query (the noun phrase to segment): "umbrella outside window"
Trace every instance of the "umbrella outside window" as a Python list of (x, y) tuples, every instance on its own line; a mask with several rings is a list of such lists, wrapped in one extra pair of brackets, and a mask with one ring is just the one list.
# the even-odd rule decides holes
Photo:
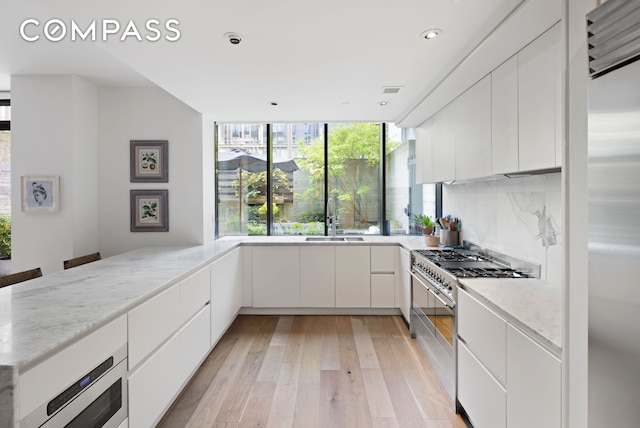
[[(232, 150), (218, 153), (218, 160), (217, 165), (219, 171), (231, 171), (241, 169), (238, 174), (239, 180), (239, 218), (242, 219), (242, 191), (243, 187), (242, 180), (242, 170), (249, 172), (262, 172), (266, 170), (267, 165), (266, 156), (258, 154), (252, 154), (240, 149), (234, 149)], [(285, 172), (293, 172), (300, 169), (293, 159), (279, 160), (275, 159), (272, 161), (273, 169), (279, 169)]]

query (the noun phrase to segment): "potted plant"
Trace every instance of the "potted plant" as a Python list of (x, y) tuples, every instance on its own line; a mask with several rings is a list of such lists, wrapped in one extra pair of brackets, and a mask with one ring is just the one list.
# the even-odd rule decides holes
[(430, 216), (426, 215), (421, 215), (422, 231), (423, 235), (433, 235), (436, 224)]

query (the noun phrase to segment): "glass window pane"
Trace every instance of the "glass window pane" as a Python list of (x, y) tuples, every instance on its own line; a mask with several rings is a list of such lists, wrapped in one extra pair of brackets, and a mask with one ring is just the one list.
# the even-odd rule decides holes
[(273, 164), (272, 186), (273, 208), (273, 223), (272, 234), (283, 235), (324, 235), (324, 139), (323, 124), (319, 123), (303, 124), (287, 124), (272, 124)]
[(10, 106), (0, 105), (0, 121), (10, 121), (11, 119), (11, 108)]
[(408, 234), (422, 234), (422, 223), (417, 216), (422, 215), (428, 215), (434, 222), (436, 219), (436, 193), (435, 184), (422, 184), (416, 183), (415, 147), (416, 141), (415, 128), (398, 128), (391, 124), (387, 124), (386, 184), (386, 204), (386, 215), (389, 222), (391, 235)]
[(339, 221), (337, 233), (350, 234), (380, 234), (380, 202), (381, 196), (379, 186), (380, 151), (380, 125), (376, 123), (329, 124), (328, 146), (329, 196), (338, 199), (338, 211)]
[(218, 201), (217, 211), (218, 221), (218, 236), (241, 235), (266, 235), (266, 148), (266, 124), (220, 124), (218, 128), (218, 163), (217, 167)]
[(10, 137), (10, 131), (0, 131), (0, 214), (11, 214), (11, 180)]

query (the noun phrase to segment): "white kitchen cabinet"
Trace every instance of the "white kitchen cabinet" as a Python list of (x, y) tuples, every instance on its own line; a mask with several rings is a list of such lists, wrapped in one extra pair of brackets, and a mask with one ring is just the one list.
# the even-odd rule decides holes
[(453, 130), (455, 134), (455, 176), (457, 180), (491, 175), (492, 150), (491, 143), (491, 78), (489, 74), (472, 86), (453, 102), (455, 117), (455, 126)]
[(425, 183), (430, 183), (434, 182), (432, 160), (433, 156), (432, 151), (432, 121), (430, 118), (422, 125), (416, 128), (415, 162), (416, 174), (416, 183), (420, 184)]
[(513, 173), (519, 171), (518, 108), (518, 56), (515, 55), (491, 72), (491, 134), (492, 174), (498, 174)]
[(499, 382), (504, 385), (506, 380), (506, 321), (466, 292), (459, 288), (458, 293), (458, 335), (466, 344), (469, 349)]
[(176, 331), (180, 325), (180, 286), (177, 284), (164, 291), (128, 312), (128, 364), (130, 370), (138, 365), (142, 360)]
[(370, 307), (371, 303), (370, 278), (370, 246), (336, 246), (336, 307)]
[(153, 427), (158, 420), (171, 403), (177, 393), (181, 383), (182, 370), (179, 366), (181, 353), (188, 351), (181, 349), (179, 335), (176, 335), (166, 342), (148, 359), (135, 370), (129, 374), (128, 383), (129, 415), (129, 426), (142, 428)]
[[(507, 392), (487, 370), (483, 364), (471, 353), (464, 343), (458, 342), (458, 399), (467, 413), (471, 422), (475, 428), (506, 428), (507, 398)], [(521, 427), (517, 423), (511, 427)]]
[(557, 119), (561, 117), (559, 113), (562, 88), (558, 86), (561, 81), (558, 76), (562, 72), (559, 61), (560, 43), (560, 23), (556, 25), (536, 39), (518, 53), (518, 88), (519, 94), (518, 101), (519, 123), (519, 170), (524, 171), (552, 168), (560, 164), (560, 160), (556, 159), (556, 144), (561, 144), (557, 130), (561, 125), (561, 121), (557, 123)]
[(300, 247), (300, 306), (305, 307), (335, 307), (336, 277), (335, 269), (336, 263), (335, 246), (304, 246)]
[(562, 397), (561, 392), (561, 361), (521, 332), (509, 324), (507, 330), (507, 389), (508, 393), (507, 408), (507, 427), (536, 428), (542, 427), (549, 428), (560, 427), (562, 419), (561, 410)]
[(411, 295), (411, 278), (409, 273), (410, 265), (410, 255), (409, 251), (401, 247), (396, 247), (397, 254), (395, 276), (395, 303), (400, 309), (407, 323), (411, 322), (410, 321)]
[(242, 275), (241, 248), (236, 249), (217, 260), (212, 264), (210, 272), (211, 276), (210, 284), (211, 292), (211, 327), (210, 345), (214, 346), (234, 319), (242, 304), (242, 294), (241, 279)]
[(370, 246), (371, 266), (371, 273), (395, 273), (395, 246), (386, 245), (382, 246)]
[(432, 169), (432, 182), (438, 182), (449, 181), (455, 179), (456, 166), (455, 163), (455, 139), (456, 125), (454, 120), (455, 112), (455, 105), (452, 103), (434, 115), (432, 119), (432, 155), (431, 159)]
[(206, 267), (192, 275), (180, 283), (180, 324), (184, 323), (208, 303), (211, 295), (210, 284), (211, 277), (210, 272), (210, 267)]
[(211, 313), (211, 305), (206, 305), (179, 331), (180, 350), (184, 351), (180, 353), (180, 359), (178, 363), (179, 375), (179, 382), (174, 393), (177, 393), (179, 388), (187, 381), (200, 365), (211, 349), (210, 345), (211, 327), (210, 317)]
[(130, 427), (153, 427), (158, 422), (185, 384), (206, 356), (209, 350), (210, 324), (210, 305), (207, 305), (143, 362), (140, 366), (130, 372), (128, 379), (129, 423)]
[(254, 246), (253, 251), (253, 307), (300, 307), (300, 255), (298, 246)]
[(396, 307), (395, 302), (395, 274), (371, 274), (370, 280), (371, 294), (371, 308), (392, 308)]

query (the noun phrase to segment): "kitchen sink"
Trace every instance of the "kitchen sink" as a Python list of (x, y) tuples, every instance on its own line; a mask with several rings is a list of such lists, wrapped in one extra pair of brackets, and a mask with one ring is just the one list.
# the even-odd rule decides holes
[(323, 236), (321, 237), (307, 237), (305, 240), (308, 242), (340, 242), (359, 241), (363, 241), (363, 237), (337, 237)]

